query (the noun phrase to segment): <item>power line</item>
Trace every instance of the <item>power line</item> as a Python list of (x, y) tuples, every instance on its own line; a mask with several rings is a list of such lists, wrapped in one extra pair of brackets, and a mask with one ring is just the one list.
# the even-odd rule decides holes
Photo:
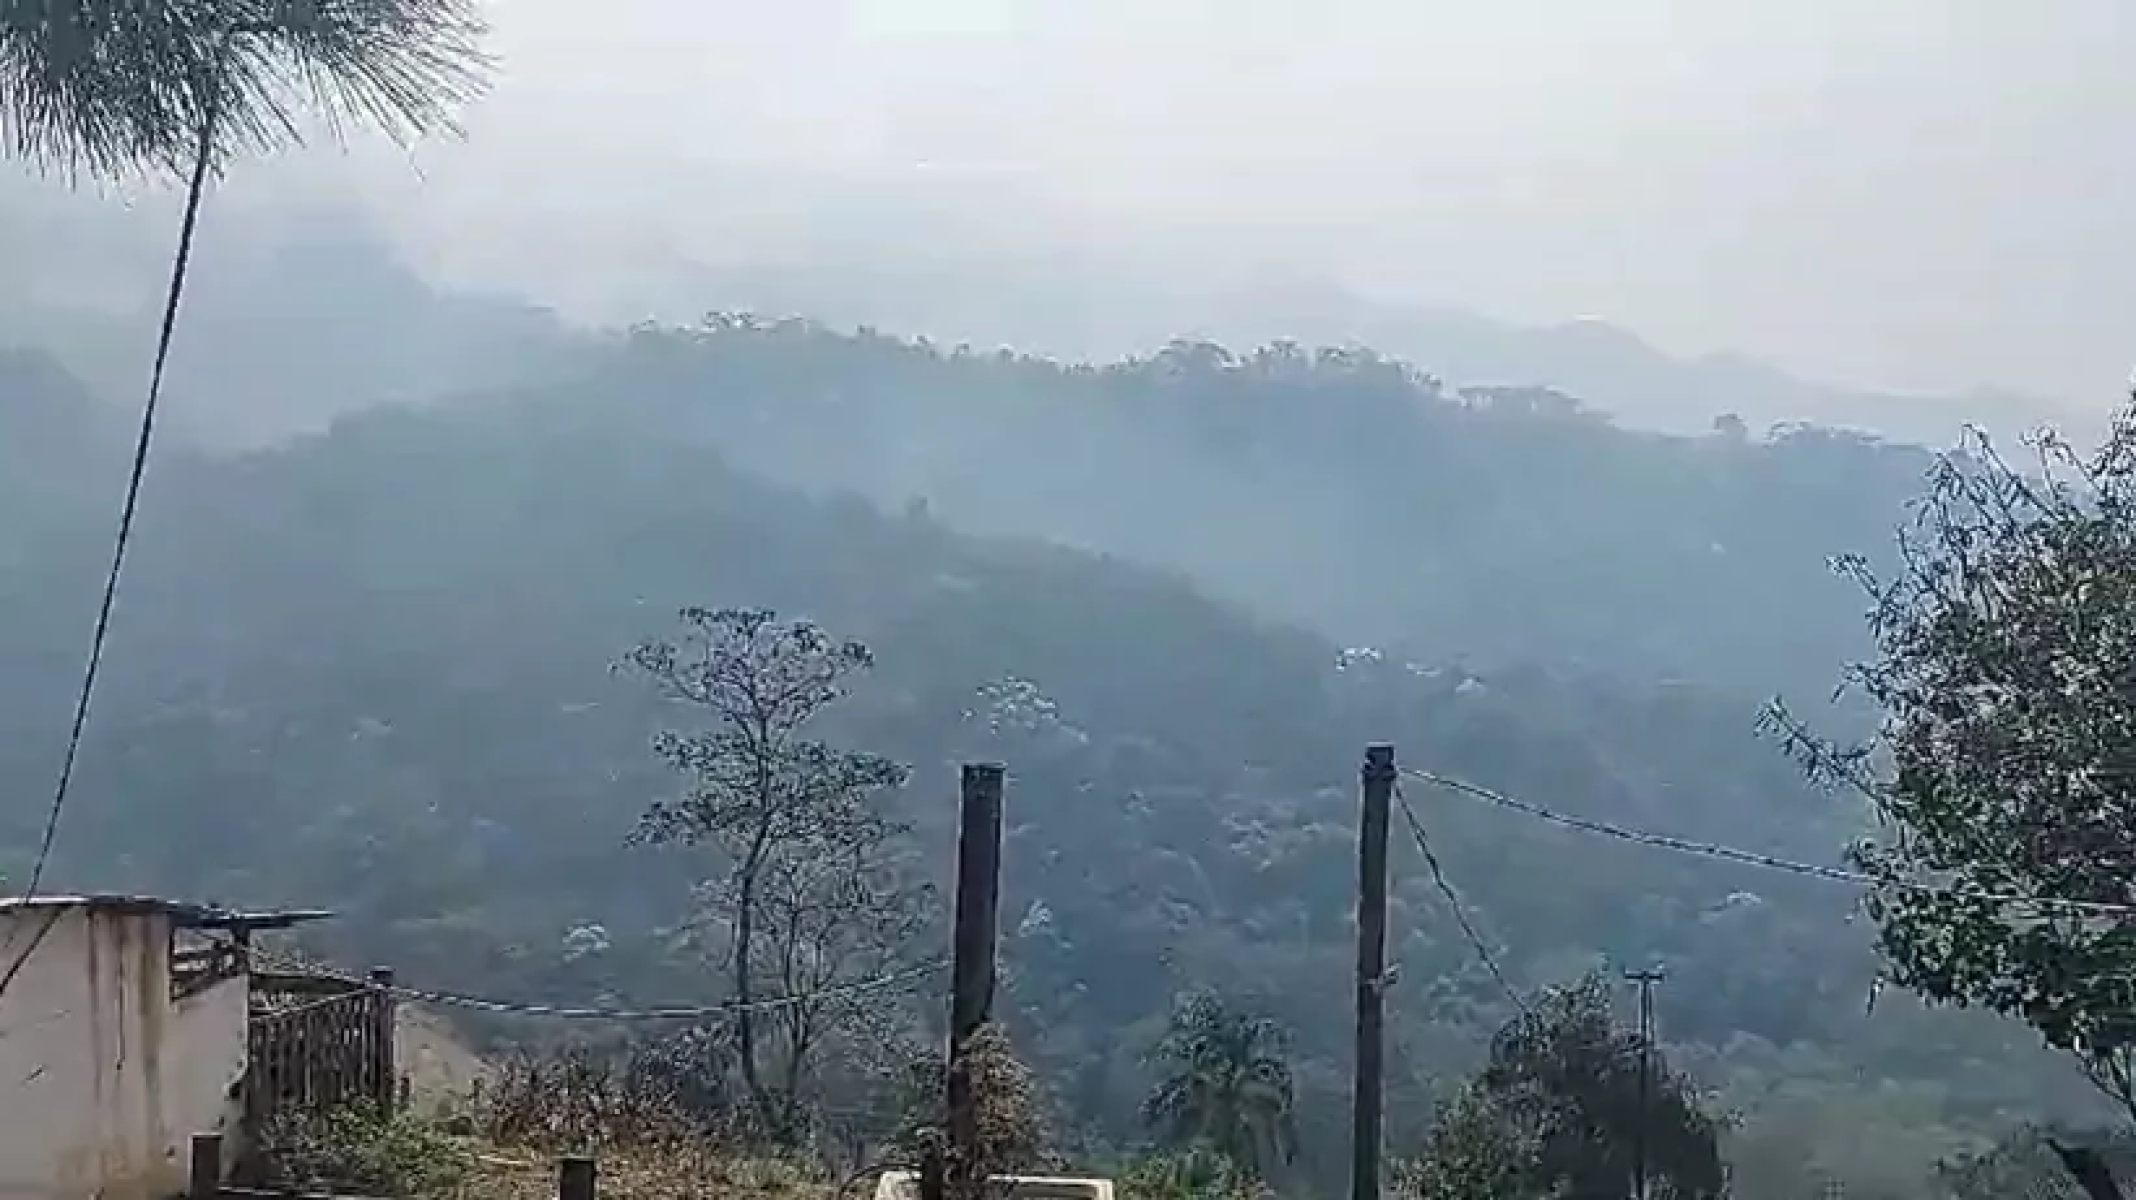
[[(161, 397), (217, 130), (220, 89), (213, 90), (204, 116), (169, 280), (150, 377), (110, 563), (61, 766), (37, 856), (23, 897), (35, 895), (49, 860), (76, 767), (113, 614), (117, 589), (131, 538)], [(9, 980), (20, 970), (19, 962), (6, 973)]]
[(1525, 1015), (1532, 1012), (1527, 1002), (1512, 985), (1497, 963), (1495, 957), (1467, 914), (1466, 907), (1445, 877), (1439, 861), (1430, 845), (1423, 826), (1398, 783), (1394, 795), (1435, 884), (1445, 899), (1456, 921), (1479, 960), (1516, 1008)]
[(38, 928), (26, 940), (23, 948), (16, 954), (4, 973), (0, 973), (0, 995), (4, 995), (39, 947), (49, 936), (65, 910), (55, 905)]
[(1418, 779), (1485, 802), (1492, 805), (1573, 830), (1672, 851), (1813, 878), (1871, 888), (1889, 888), (1921, 894), (1944, 895), (1997, 904), (2020, 905), (2105, 916), (2136, 916), (2136, 904), (2116, 903), (1999, 892), (1884, 877), (1832, 867), (1803, 863), (1765, 854), (1644, 831), (1597, 820), (1569, 815), (1461, 780), (1405, 766), (1404, 772)]
[(494, 999), (460, 993), (410, 988), (331, 972), (293, 958), (284, 958), (253, 948), (252, 956), (282, 967), (324, 976), (354, 987), (383, 992), (402, 1000), (470, 1011), (541, 1018), (625, 1022), (681, 1021), (774, 1011), (810, 1003), (852, 998), (875, 993), (937, 972), (947, 964), (945, 959), (935, 958), (914, 967), (841, 985), (743, 1003), (731, 1001), (705, 1005), (642, 1008), (638, 1009), (538, 1004)]

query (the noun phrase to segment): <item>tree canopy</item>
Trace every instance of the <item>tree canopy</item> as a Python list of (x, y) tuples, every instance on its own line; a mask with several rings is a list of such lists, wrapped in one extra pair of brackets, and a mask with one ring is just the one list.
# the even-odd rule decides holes
[(215, 0), (205, 3), (176, 0), (11, 0), (0, 8), (0, 124), (14, 156), (109, 177), (145, 170), (183, 175), (191, 168), (204, 138), (215, 160), (234, 150), (271, 148), (295, 141), (306, 116), (374, 124), (399, 137), (448, 128), (456, 106), (480, 92), (486, 61), (480, 46), (484, 25), (470, 0)]
[(1899, 568), (1882, 577), (1861, 562), (1847, 565), (1873, 598), (1878, 655), (1853, 670), (1851, 680), (1884, 715), (1875, 738), (1845, 747), (1818, 740), (1779, 714), (1792, 747), (1820, 780), (1868, 795), (1886, 828), (1854, 849), (1854, 860), (1883, 884), (1868, 902), (1893, 982), (1941, 1002), (1981, 1005), (2032, 1024), (2050, 1045), (2073, 1053), (2103, 1090), (2136, 1117), (2136, 1047), (2129, 1015), (2136, 999), (2136, 816), (2130, 773), (2136, 750), (2136, 406), (2124, 409), (2101, 449), (2083, 456), (2052, 436), (2038, 440), (2031, 470), (2015, 469), (1982, 437), (1939, 464), (1917, 516), (1902, 538)]
[(1638, 1195), (1642, 1170), (1648, 1195), (1710, 1200), (1728, 1192), (1719, 1141), (1725, 1125), (1692, 1081), (1671, 1068), (1664, 1052), (1642, 1046), (1639, 1036), (1617, 1024), (1606, 985), (1591, 974), (1574, 984), (1552, 989), (1495, 1035), (1487, 1062), (1473, 1080), (1445, 1107), (1408, 1184), (1417, 1195), (1431, 1200), (1477, 1197), (1566, 1197), (1589, 1200)]

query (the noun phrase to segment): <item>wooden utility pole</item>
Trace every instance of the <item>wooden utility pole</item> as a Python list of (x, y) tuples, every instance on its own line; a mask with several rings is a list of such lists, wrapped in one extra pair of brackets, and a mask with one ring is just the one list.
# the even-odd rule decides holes
[(1637, 1076), (1637, 1104), (1634, 1128), (1633, 1200), (1646, 1200), (1648, 1193), (1648, 1159), (1652, 1054), (1655, 1038), (1653, 989), (1666, 975), (1657, 965), (1644, 970), (1626, 971), (1623, 976), (1639, 988), (1638, 1023), (1639, 1053)]
[(960, 823), (953, 934), (953, 983), (946, 1091), (949, 1142), (947, 1163), (937, 1161), (922, 1171), (923, 1200), (974, 1197), (985, 1181), (974, 1177), (979, 1170), (977, 1102), (965, 1064), (965, 1052), (971, 1036), (990, 1018), (996, 980), (996, 953), (1004, 768), (997, 764), (965, 764), (961, 777)]
[(393, 968), (381, 966), (372, 968), (368, 977), (373, 997), (371, 1043), (371, 1057), (367, 1067), (374, 1073), (372, 1102), (384, 1113), (394, 1113), (400, 1094), (400, 1080), (396, 1053), (397, 1029), (395, 974)]
[(1383, 1088), (1383, 1002), (1386, 977), (1385, 962), (1388, 840), (1392, 794), (1398, 774), (1392, 745), (1368, 746), (1362, 773), (1357, 920), (1357, 975), (1351, 1200), (1379, 1200)]

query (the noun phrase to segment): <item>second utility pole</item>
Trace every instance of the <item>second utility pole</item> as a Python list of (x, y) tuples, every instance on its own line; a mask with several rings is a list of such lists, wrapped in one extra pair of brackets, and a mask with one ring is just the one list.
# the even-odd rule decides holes
[(1634, 1129), (1633, 1200), (1646, 1200), (1649, 1174), (1648, 1154), (1652, 1057), (1655, 1034), (1653, 987), (1664, 978), (1664, 971), (1657, 966), (1642, 970), (1625, 972), (1625, 979), (1636, 984), (1639, 990), (1638, 1022), (1639, 1054), (1637, 1077), (1637, 1104)]
[(1383, 1048), (1388, 839), (1392, 793), (1398, 776), (1392, 745), (1375, 745), (1368, 747), (1362, 773), (1357, 912), (1357, 975), (1351, 1200), (1379, 1200), (1383, 1085)]
[(996, 764), (965, 764), (961, 771), (959, 833), (952, 950), (952, 1003), (946, 1077), (947, 1146), (935, 1143), (923, 1159), (920, 1183), (922, 1200), (965, 1200), (978, 1195), (986, 1180), (974, 1176), (985, 1167), (979, 1162), (977, 1097), (973, 1092), (966, 1054), (971, 1037), (989, 1020), (996, 983), (996, 953), (1004, 768)]
[(954, 917), (952, 1014), (947, 1095), (951, 1157), (947, 1172), (948, 1194), (961, 1200), (978, 1196), (986, 1181), (974, 1173), (984, 1170), (978, 1146), (978, 1114), (967, 1055), (969, 1039), (990, 1019), (996, 984), (997, 919), (1005, 769), (999, 764), (966, 764), (962, 770), (960, 793), (960, 828)]

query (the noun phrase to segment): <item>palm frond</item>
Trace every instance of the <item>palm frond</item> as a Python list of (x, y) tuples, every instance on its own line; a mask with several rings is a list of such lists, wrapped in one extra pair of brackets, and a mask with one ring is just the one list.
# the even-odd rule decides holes
[(481, 47), (486, 28), (472, 0), (0, 0), (0, 139), (13, 156), (49, 167), (107, 177), (139, 172), (181, 172), (190, 166), (203, 128), (214, 127), (214, 155), (278, 148), (300, 141), (299, 114), (316, 114), (338, 135), (352, 121), (373, 125), (398, 141), (455, 129), (454, 112), (483, 91), (492, 62)]

